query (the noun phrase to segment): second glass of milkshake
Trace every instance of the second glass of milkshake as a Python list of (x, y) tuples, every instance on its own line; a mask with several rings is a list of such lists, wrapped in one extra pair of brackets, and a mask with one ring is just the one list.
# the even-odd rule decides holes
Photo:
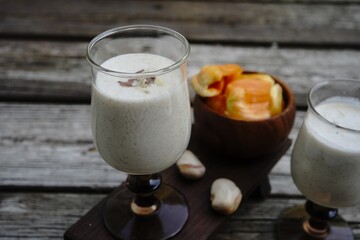
[(291, 171), (294, 182), (307, 199), (305, 206), (298, 206), (288, 209), (282, 215), (278, 227), (279, 239), (297, 239), (301, 240), (310, 239), (334, 239), (350, 240), (354, 239), (351, 229), (345, 221), (337, 214), (338, 208), (351, 207), (360, 203), (360, 81), (345, 79), (320, 82), (311, 89), (308, 96), (308, 109), (293, 149), (291, 163)]
[(96, 146), (102, 158), (115, 169), (128, 173), (126, 184), (118, 193), (110, 197), (105, 207), (103, 215), (105, 225), (113, 236), (123, 239), (167, 239), (179, 232), (186, 222), (188, 215), (186, 201), (180, 193), (166, 184), (161, 184), (161, 178), (158, 173), (173, 165), (182, 154), (187, 147), (191, 131), (190, 107), (186, 76), (186, 60), (190, 51), (189, 43), (182, 35), (168, 28), (146, 25), (135, 25), (112, 29), (100, 34), (90, 42), (87, 51), (87, 56), (92, 68), (92, 131)]

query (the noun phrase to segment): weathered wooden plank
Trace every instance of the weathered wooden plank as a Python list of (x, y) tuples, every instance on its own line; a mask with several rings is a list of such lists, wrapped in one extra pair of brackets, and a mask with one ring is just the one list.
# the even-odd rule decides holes
[(266, 3), (213, 1), (121, 1), (109, 0), (105, 2), (82, 0), (75, 3), (70, 0), (59, 0), (53, 1), (33, 0), (31, 5), (25, 0), (1, 0), (0, 21), (0, 34), (4, 36), (52, 36), (91, 37), (107, 29), (121, 25), (145, 23), (167, 26), (179, 31), (191, 40), (202, 41), (216, 41), (262, 43), (270, 43), (275, 42), (297, 44), (330, 44), (341, 45), (345, 44), (359, 46), (360, 32), (360, 7), (358, 3), (336, 4), (324, 2), (318, 2), (314, 4), (307, 2), (302, 3), (286, 2), (277, 3), (273, 2)]
[[(278, 219), (280, 214), (285, 210), (294, 206), (304, 204), (305, 199), (285, 199), (269, 198), (264, 201), (249, 201), (245, 203), (241, 207), (222, 227), (219, 232), (213, 239), (243, 239), (242, 236), (243, 232), (248, 232), (253, 234), (245, 237), (244, 239), (276, 239), (276, 234), (274, 230), (276, 220)], [(351, 224), (356, 239), (360, 239), (359, 222), (359, 217), (360, 209), (358, 205), (357, 207), (343, 209), (339, 209), (339, 213), (345, 220)]]
[[(72, 101), (90, 102), (90, 68), (85, 58), (85, 50), (87, 43), (36, 41), (12, 41), (0, 40), (0, 99), (4, 100), (33, 101)], [(192, 50), (189, 60), (188, 74), (189, 78), (197, 73), (201, 67), (207, 64), (234, 63), (240, 63), (246, 70), (263, 71), (272, 74), (282, 79), (290, 85), (297, 97), (298, 105), (306, 105), (305, 96), (310, 87), (317, 82), (334, 78), (343, 77), (360, 79), (360, 50), (312, 49), (280, 48), (275, 45), (271, 47), (246, 47), (192, 44)]]
[[(72, 189), (99, 190), (106, 191), (119, 185), (124, 180), (125, 175), (113, 169), (103, 161), (94, 147), (91, 135), (90, 118), (90, 105), (25, 104), (0, 103), (0, 188), (26, 188), (39, 189), (44, 188), (51, 189)], [(271, 175), (274, 194), (300, 195), (295, 187), (291, 188), (287, 187), (292, 180), (289, 174), (289, 151), (275, 167)], [(290, 138), (294, 139), (302, 121), (304, 113), (299, 110)]]
[(95, 194), (91, 195), (87, 194), (66, 194), (56, 193), (52, 194), (30, 193), (2, 193), (0, 195), (0, 239), (61, 239), (63, 234), (67, 228), (104, 197), (101, 193), (100, 195)]
[[(60, 239), (67, 228), (76, 221), (105, 196), (104, 194), (75, 194), (53, 193), (18, 193), (0, 193), (0, 239), (17, 239), (21, 238), (42, 239)], [(226, 221), (212, 239), (222, 240), (229, 239), (275, 239), (274, 225), (280, 213), (287, 208), (297, 204), (304, 204), (304, 199), (284, 199), (270, 198), (264, 201), (248, 201), (244, 203), (239, 210)], [(359, 219), (360, 205), (352, 208), (342, 209), (340, 212), (343, 217), (351, 223), (356, 239), (360, 239), (360, 224)]]
[(90, 68), (85, 59), (85, 49), (86, 47), (84, 43), (65, 42), (57, 43), (42, 41), (26, 42), (28, 41), (1, 41), (0, 54), (0, 85), (2, 88), (0, 95), (0, 99), (31, 100), (40, 100), (57, 101), (55, 100), (69, 101), (73, 100), (78, 101), (89, 101), (90, 91)]

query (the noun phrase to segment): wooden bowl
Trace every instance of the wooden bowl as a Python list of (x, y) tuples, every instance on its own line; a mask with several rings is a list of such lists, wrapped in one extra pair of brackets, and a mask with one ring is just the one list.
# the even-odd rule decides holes
[(214, 151), (225, 158), (233, 160), (244, 159), (254, 159), (269, 155), (277, 151), (287, 139), (293, 125), (296, 111), (295, 98), (290, 88), (283, 82), (277, 78), (273, 77), (276, 82), (280, 84), (283, 90), (283, 97), (285, 105), (283, 112), (281, 114), (265, 120), (251, 121), (246, 121), (229, 118), (228, 116), (216, 112), (207, 105), (204, 98), (196, 94), (193, 108), (194, 106), (195, 129), (200, 138), (205, 144), (209, 151)]

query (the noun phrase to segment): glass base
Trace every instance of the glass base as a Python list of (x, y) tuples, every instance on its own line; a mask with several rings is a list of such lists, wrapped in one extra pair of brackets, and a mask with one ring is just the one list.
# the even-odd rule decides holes
[(328, 235), (322, 238), (316, 238), (307, 234), (303, 229), (303, 224), (305, 219), (310, 218), (303, 205), (301, 205), (288, 209), (282, 213), (279, 220), (276, 225), (276, 232), (278, 240), (314, 240), (318, 239), (335, 240), (354, 240), (352, 230), (346, 222), (338, 215), (334, 220), (329, 221), (329, 231)]
[(160, 208), (154, 213), (147, 216), (140, 216), (133, 213), (130, 207), (131, 202), (135, 195), (125, 187), (124, 187), (107, 201), (103, 211), (103, 219), (106, 227), (114, 237), (125, 240), (130, 239), (134, 240), (135, 239), (150, 240), (167, 239), (177, 234), (184, 226), (188, 218), (189, 213), (187, 203), (182, 194), (165, 184), (161, 184), (160, 188), (154, 192), (154, 196), (160, 201)]

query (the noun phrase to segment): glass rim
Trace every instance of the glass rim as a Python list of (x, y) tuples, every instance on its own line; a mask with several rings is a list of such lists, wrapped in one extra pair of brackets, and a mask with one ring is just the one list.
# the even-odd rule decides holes
[(307, 96), (307, 101), (308, 105), (310, 108), (315, 114), (315, 115), (323, 121), (339, 129), (346, 131), (353, 132), (359, 134), (360, 134), (360, 130), (346, 127), (344, 127), (335, 123), (330, 121), (324, 117), (316, 110), (314, 105), (310, 99), (311, 97), (314, 93), (316, 91), (322, 87), (329, 84), (337, 82), (339, 83), (342, 82), (350, 82), (359, 84), (360, 87), (360, 81), (355, 79), (345, 78), (344, 79), (340, 79), (328, 80), (322, 81), (317, 83), (312, 87)]
[[(166, 73), (170, 72), (182, 65), (190, 54), (190, 45), (187, 39), (181, 34), (176, 31), (166, 27), (159, 26), (153, 25), (140, 24), (138, 25), (130, 25), (119, 27), (113, 28), (103, 32), (94, 37), (89, 43), (87, 47), (86, 53), (86, 57), (89, 63), (98, 70), (108, 74), (113, 75), (120, 77), (129, 78), (148, 77), (162, 75)], [(103, 67), (99, 64), (93, 59), (91, 58), (90, 53), (93, 47), (100, 41), (110, 36), (119, 32), (129, 31), (136, 30), (140, 29), (151, 30), (157, 30), (161, 32), (166, 33), (174, 37), (180, 41), (184, 45), (185, 49), (183, 56), (178, 60), (169, 66), (152, 71), (148, 71), (140, 73), (136, 73), (122, 72), (109, 69)]]

